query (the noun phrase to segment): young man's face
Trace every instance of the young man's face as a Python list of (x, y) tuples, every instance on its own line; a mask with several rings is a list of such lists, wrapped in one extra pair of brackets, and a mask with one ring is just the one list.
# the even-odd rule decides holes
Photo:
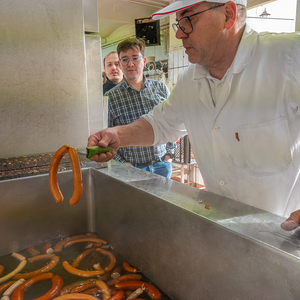
[[(143, 81), (143, 71), (144, 67), (146, 64), (146, 59), (137, 48), (133, 47), (134, 48), (131, 48), (126, 51), (121, 51), (119, 55), (121, 68), (124, 74), (125, 79), (129, 82), (132, 81), (139, 82)], [(123, 59), (129, 59), (128, 64), (124, 65), (122, 62)]]
[(118, 61), (118, 54), (116, 53), (111, 53), (105, 60), (105, 64), (104, 68), (106, 75), (109, 80), (115, 84), (117, 84), (121, 82), (123, 78), (123, 73), (121, 69), (120, 68)]

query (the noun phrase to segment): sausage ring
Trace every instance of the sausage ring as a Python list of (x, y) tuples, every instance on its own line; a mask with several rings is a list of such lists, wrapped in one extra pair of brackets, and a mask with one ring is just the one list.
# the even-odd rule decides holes
[(44, 260), (51, 259), (56, 255), (54, 254), (41, 254), (34, 256), (28, 259), (28, 261), (32, 263), (38, 261)]
[(102, 271), (96, 271), (98, 270), (92, 271), (86, 271), (78, 269), (73, 267), (66, 261), (64, 261), (63, 264), (62, 263), (64, 269), (69, 273), (77, 276), (91, 278), (89, 277), (94, 277), (102, 275), (106, 272)]
[(89, 283), (93, 283), (94, 286), (95, 284), (95, 279), (86, 279), (88, 280), (79, 281), (71, 283), (71, 284), (64, 287), (63, 288), (60, 294), (61, 295), (67, 294), (71, 293), (71, 289), (72, 291), (73, 289), (81, 286), (85, 286), (91, 284)]
[(71, 293), (79, 293), (84, 291), (95, 286), (96, 282), (96, 280), (92, 280), (94, 281), (86, 282), (85, 284), (81, 284), (76, 287), (75, 287), (71, 289)]
[(156, 300), (161, 300), (162, 295), (161, 294), (159, 290), (157, 288), (150, 284), (145, 282), (134, 280), (136, 281), (123, 281), (116, 284), (115, 286), (117, 289), (126, 290), (135, 290), (139, 288), (145, 289), (146, 293), (148, 294), (151, 299)]
[(64, 244), (64, 248), (67, 247), (68, 247), (74, 244), (84, 242), (98, 243), (102, 244), (106, 244), (108, 243), (104, 240), (99, 238), (93, 237), (88, 237), (86, 238), (82, 238), (74, 240), (67, 242)]
[(27, 279), (42, 273), (45, 273), (49, 271), (56, 266), (59, 261), (60, 257), (58, 256), (54, 256), (49, 263), (45, 266), (37, 270), (31, 272), (25, 273), (23, 273), (17, 274), (13, 276), (13, 280), (17, 280), (21, 278)]
[(116, 259), (112, 252), (106, 250), (101, 248), (96, 248), (96, 252), (97, 251), (104, 255), (109, 256), (110, 260), (111, 260), (109, 265), (104, 269), (105, 271), (106, 272), (107, 272), (111, 271), (114, 267), (116, 263)]
[(18, 273), (24, 268), (27, 263), (27, 260), (25, 259), (21, 261), (15, 270), (14, 270), (5, 276), (0, 278), (0, 283), (4, 282), (8, 280), (14, 276), (14, 275)]
[(41, 253), (39, 252), (41, 251), (39, 251), (33, 247), (29, 247), (31, 248), (28, 248), (29, 253), (33, 256), (35, 256)]
[(90, 288), (83, 291), (82, 292), (82, 293), (90, 295), (97, 297), (99, 297), (100, 294), (101, 296), (101, 290), (97, 287), (96, 286), (91, 288)]
[(4, 271), (4, 266), (2, 265), (0, 265), (0, 277)]
[(138, 274), (125, 274), (127, 275), (123, 275), (117, 278), (115, 278), (111, 280), (107, 283), (109, 285), (107, 286), (112, 286), (118, 283), (118, 282), (132, 280), (140, 280), (142, 279), (142, 275)]
[(55, 275), (52, 279), (52, 286), (50, 290), (47, 293), (40, 297), (35, 299), (36, 300), (48, 300), (52, 299), (58, 295), (59, 295), (60, 292), (63, 286), (63, 280), (61, 276)]
[(69, 204), (73, 206), (77, 204), (81, 197), (83, 191), (82, 178), (80, 163), (76, 149), (68, 145), (64, 145), (56, 151), (51, 161), (49, 169), (49, 184), (51, 192), (56, 202), (59, 203), (64, 199), (58, 184), (58, 180), (57, 176), (59, 164), (64, 155), (68, 152), (70, 159), (73, 173), (74, 189), (73, 195), (69, 201)]
[(109, 288), (104, 281), (98, 280), (96, 280), (96, 286), (101, 290), (102, 294), (102, 296), (103, 300), (108, 300), (111, 296), (110, 290)]
[(0, 294), (7, 290), (10, 286), (14, 284), (16, 281), (9, 281), (1, 285), (0, 286)]
[(123, 265), (124, 270), (126, 270), (128, 272), (133, 273), (137, 273), (137, 269), (133, 267), (127, 262), (123, 262), (122, 267)]
[(82, 300), (86, 300), (84, 299), (91, 300), (98, 300), (100, 299), (91, 295), (80, 293), (74, 293), (72, 294), (67, 294), (59, 296), (55, 298), (52, 299), (55, 300), (77, 300), (75, 299)]
[(93, 233), (88, 233), (86, 234), (81, 234), (68, 237), (65, 238), (57, 243), (54, 248), (54, 253), (58, 253), (62, 251), (63, 248), (66, 243), (71, 241), (83, 238), (92, 237), (96, 237), (97, 235)]
[(63, 201), (63, 196), (59, 187), (58, 182), (57, 174), (58, 172), (58, 167), (61, 160), (63, 156), (67, 153), (70, 146), (68, 145), (64, 145), (56, 151), (51, 161), (49, 169), (49, 184), (51, 192), (55, 200), (55, 201), (59, 203)]
[[(22, 300), (25, 290), (30, 287), (36, 283), (53, 278), (53, 273), (45, 273), (33, 277), (27, 280), (17, 287), (13, 293), (11, 297), (11, 300)], [(40, 300), (44, 300), (47, 298), (37, 298)]]
[(110, 298), (107, 300), (122, 300), (124, 298), (125, 294), (125, 292), (121, 290), (116, 293)]
[(10, 296), (18, 286), (22, 284), (25, 280), (26, 279), (18, 279), (20, 280), (16, 281), (11, 285), (7, 288), (3, 294), (3, 296)]
[(70, 200), (69, 199), (69, 204), (73, 206), (77, 204), (81, 197), (83, 190), (82, 177), (80, 164), (77, 152), (75, 148), (71, 147), (70, 147), (68, 151), (72, 167), (73, 175), (74, 187), (74, 191), (72, 196)]
[(93, 248), (86, 250), (83, 252), (78, 256), (76, 258), (73, 262), (72, 265), (72, 267), (76, 268), (79, 264), (86, 256), (92, 252), (93, 252), (96, 250)]

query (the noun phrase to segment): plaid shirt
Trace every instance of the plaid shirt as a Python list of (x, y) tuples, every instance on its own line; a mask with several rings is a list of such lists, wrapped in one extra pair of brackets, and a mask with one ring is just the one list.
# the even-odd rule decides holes
[[(152, 108), (166, 99), (170, 93), (166, 85), (159, 81), (150, 79), (144, 77), (145, 81), (141, 91), (138, 91), (129, 86), (125, 80), (104, 94), (108, 97), (108, 127), (112, 127), (116, 126), (129, 124), (138, 119), (143, 115), (148, 113)], [(165, 153), (174, 154), (176, 143), (168, 143), (157, 146), (135, 147), (126, 147), (118, 149), (117, 153), (114, 159), (123, 163), (128, 162), (133, 165), (141, 163), (147, 163), (153, 161), (163, 160)]]

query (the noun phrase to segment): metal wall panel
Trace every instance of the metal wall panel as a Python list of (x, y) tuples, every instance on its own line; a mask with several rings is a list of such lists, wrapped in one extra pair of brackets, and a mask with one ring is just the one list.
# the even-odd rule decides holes
[[(0, 256), (29, 247), (56, 237), (62, 237), (94, 230), (130, 263), (136, 267), (174, 300), (197, 299), (201, 300), (228, 299), (251, 300), (249, 299), (282, 300), (300, 299), (299, 279), (300, 269), (299, 247), (300, 241), (296, 231), (291, 233), (281, 230), (280, 223), (283, 218), (224, 197), (212, 194), (124, 164), (112, 163), (109, 167), (98, 170), (90, 169), (83, 169), (84, 196), (75, 207), (69, 206), (68, 201), (73, 192), (72, 173), (68, 171), (59, 173), (60, 186), (65, 197), (64, 202), (57, 204), (53, 199), (48, 186), (48, 175), (43, 175), (0, 182), (0, 223)], [(205, 209), (204, 204), (209, 204), (211, 209)]]
[(86, 34), (85, 37), (86, 61), (87, 79), (87, 107), (89, 123), (89, 135), (94, 133), (104, 128), (103, 125), (103, 119), (107, 117), (107, 110), (104, 116), (103, 103), (103, 89), (101, 68), (102, 64), (101, 53), (101, 39), (99, 36)]
[[(0, 102), (1, 138), (0, 157), (10, 157), (51, 152), (56, 151), (62, 144), (69, 144), (75, 148), (85, 147), (89, 131), (89, 126), (87, 98), (87, 84), (85, 58), (83, 18), (83, 9), (82, 0), (53, 0), (49, 1), (35, 0), (1, 0), (0, 5), (0, 51), (1, 55), (0, 66)], [(94, 106), (93, 109), (100, 109)]]
[(99, 32), (98, 10), (98, 5), (97, 0), (81, 0), (83, 1), (84, 21), (84, 30), (87, 32), (92, 32), (96, 33)]
[(58, 178), (64, 198), (62, 203), (56, 203), (50, 192), (48, 175), (39, 175), (32, 177), (0, 181), (0, 204), (6, 209), (0, 211), (0, 217), (1, 221), (0, 230), (0, 256), (16, 251), (16, 252), (46, 241), (75, 234), (94, 231), (94, 208), (91, 199), (92, 191), (90, 191), (90, 179), (89, 170), (83, 170), (83, 181), (84, 189), (82, 199), (76, 206), (70, 206), (68, 202), (73, 193), (73, 180), (71, 171), (60, 172)]
[[(111, 178), (101, 178), (101, 187), (98, 179), (94, 178), (95, 199), (100, 205), (96, 207), (97, 222), (96, 227), (99, 234), (113, 245), (114, 249), (122, 254), (130, 263), (138, 268), (174, 300), (193, 299), (201, 300), (226, 299), (230, 300), (237, 299), (241, 300), (260, 299), (271, 300), (278, 299), (298, 299), (300, 295), (298, 280), (300, 272), (299, 246), (300, 242), (296, 232), (292, 233), (283, 231), (279, 226), (283, 218), (232, 200), (172, 181), (159, 176), (145, 179), (142, 172), (136, 172), (135, 179), (129, 166), (124, 165), (101, 171), (116, 178), (124, 178), (125, 182), (111, 183)], [(209, 204), (211, 209), (205, 209), (204, 204)]]

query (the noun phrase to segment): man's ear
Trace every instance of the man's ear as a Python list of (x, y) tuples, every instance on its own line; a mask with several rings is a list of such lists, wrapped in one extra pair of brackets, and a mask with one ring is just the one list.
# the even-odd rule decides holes
[(147, 62), (147, 58), (145, 57), (143, 57), (143, 62), (144, 66), (145, 66)]
[(237, 17), (237, 8), (236, 4), (232, 1), (228, 1), (225, 5), (224, 10), (225, 8), (225, 23), (224, 25), (227, 30), (231, 29), (234, 25), (236, 21)]

